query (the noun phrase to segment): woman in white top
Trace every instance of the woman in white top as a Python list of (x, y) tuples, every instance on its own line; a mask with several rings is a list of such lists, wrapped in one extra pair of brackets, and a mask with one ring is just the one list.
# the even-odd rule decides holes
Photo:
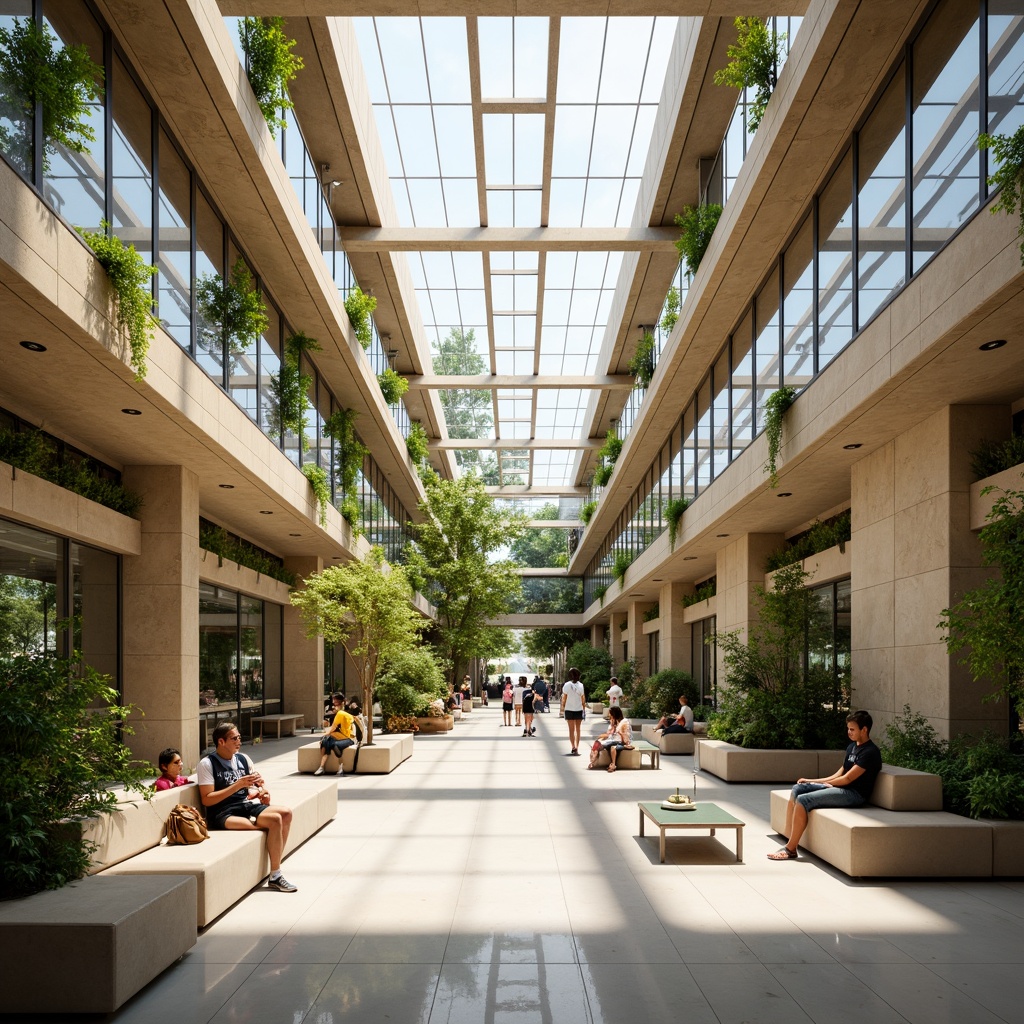
[(595, 769), (601, 749), (608, 749), (612, 763), (608, 769), (609, 774), (616, 771), (616, 762), (618, 751), (622, 749), (631, 747), (632, 731), (630, 723), (623, 716), (621, 708), (616, 706), (609, 709), (610, 726), (608, 730), (595, 740), (592, 746), (591, 757), (588, 769)]
[(563, 684), (560, 700), (562, 713), (567, 722), (571, 747), (570, 756), (579, 756), (578, 749), (580, 739), (581, 725), (584, 714), (584, 703), (585, 691), (583, 685), (580, 681), (580, 671), (571, 667), (568, 671), (568, 681)]

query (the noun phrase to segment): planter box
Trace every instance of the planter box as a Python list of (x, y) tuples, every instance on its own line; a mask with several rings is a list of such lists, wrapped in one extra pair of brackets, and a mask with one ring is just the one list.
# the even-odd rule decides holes
[(419, 728), (420, 734), (442, 733), (451, 731), (454, 727), (455, 717), (450, 714), (442, 717), (421, 717), (415, 719), (416, 723)]
[(723, 741), (702, 739), (700, 743), (700, 768), (728, 782), (794, 782), (799, 778), (822, 778), (832, 774), (841, 766), (845, 751), (794, 750), (778, 749), (763, 750), (743, 748)]
[[(1024, 489), (1024, 465), (1018, 465), (976, 482), (970, 486), (970, 529), (976, 531), (986, 525), (987, 517), (991, 510), (995, 500), (1001, 496), (999, 491)], [(983, 496), (981, 492), (988, 487), (998, 488), (996, 493)]]

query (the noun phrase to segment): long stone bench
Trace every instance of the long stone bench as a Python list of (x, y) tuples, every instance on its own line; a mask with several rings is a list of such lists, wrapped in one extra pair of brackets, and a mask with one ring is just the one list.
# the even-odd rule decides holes
[(699, 746), (700, 768), (728, 782), (794, 782), (800, 778), (823, 778), (831, 775), (843, 764), (844, 750), (825, 750), (747, 749), (724, 741), (701, 739)]
[[(937, 776), (884, 764), (868, 805), (856, 808), (823, 808), (811, 812), (800, 846), (853, 877), (990, 877), (993, 873), (993, 825), (942, 811), (941, 779)], [(783, 835), (790, 790), (774, 790), (770, 796), (771, 827)]]
[[(346, 773), (367, 774), (388, 774), (413, 755), (414, 733), (400, 733), (374, 737), (373, 745), (360, 747), (357, 762), (355, 746), (345, 748), (340, 760), (333, 752), (328, 755), (325, 773), (336, 773), (341, 766)], [(300, 773), (313, 773), (319, 766), (322, 755), (318, 740), (297, 748), (297, 768)]]
[[(269, 872), (265, 833), (258, 831), (213, 831), (207, 841), (190, 846), (159, 846), (168, 812), (177, 802), (200, 808), (198, 787), (194, 784), (157, 794), (147, 803), (140, 798), (122, 803), (116, 812), (90, 823), (85, 836), (97, 843), (92, 869), (104, 876), (190, 874), (196, 881), (195, 924), (203, 928), (263, 880)], [(335, 780), (276, 780), (271, 787), (273, 801), (292, 809), (293, 819), (284, 855), (288, 855), (337, 814), (337, 784)]]
[(8, 1013), (111, 1013), (196, 944), (196, 879), (188, 875), (117, 877), (101, 875), (89, 876), (57, 890), (38, 893), (27, 898), (0, 903), (0, 958), (4, 965), (4, 980), (0, 997), (0, 1007)]
[(693, 733), (672, 733), (666, 734), (656, 728), (654, 723), (644, 725), (640, 728), (643, 739), (659, 747), (660, 752), (665, 755), (693, 755), (696, 740), (706, 736), (706, 722), (693, 722)]

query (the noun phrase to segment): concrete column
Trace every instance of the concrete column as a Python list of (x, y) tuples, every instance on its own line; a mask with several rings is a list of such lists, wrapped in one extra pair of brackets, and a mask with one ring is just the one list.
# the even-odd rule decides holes
[(955, 406), (940, 410), (854, 465), (850, 474), (853, 516), (851, 563), (852, 589), (852, 665), (853, 705), (867, 708), (881, 725), (907, 705), (927, 718), (942, 737), (987, 729), (1006, 732), (1006, 707), (1001, 704), (982, 704), (987, 688), (972, 681), (967, 671), (948, 655), (937, 626), (941, 612), (992, 572), (981, 565), (980, 546), (969, 525), (970, 452), (981, 439), (1005, 436), (1010, 414), (1006, 407)]
[(691, 671), (692, 659), (691, 626), (684, 622), (684, 610), (681, 598), (694, 592), (694, 585), (690, 583), (667, 582), (661, 586), (659, 594), (660, 629), (660, 652), (662, 669), (670, 668), (687, 672)]
[(191, 769), (199, 760), (199, 717), (198, 476), (182, 466), (129, 466), (122, 474), (125, 486), (141, 494), (142, 554), (123, 558), (123, 672), (125, 701), (136, 703), (146, 715), (135, 723), (136, 734), (127, 740), (136, 756), (156, 763), (157, 754), (169, 745), (180, 749), (187, 768)]
[(590, 626), (590, 644), (594, 647), (603, 647), (606, 645), (607, 631), (607, 627), (606, 623), (595, 623)]
[[(324, 645), (322, 637), (308, 639), (306, 626), (294, 605), (286, 604), (283, 613), (284, 649), (283, 712), (303, 715), (305, 727), (320, 726), (323, 714), (324, 664)], [(284, 561), (285, 568), (294, 573), (300, 580), (323, 570), (323, 559), (318, 556), (287, 557)]]
[(628, 610), (627, 617), (630, 640), (629, 645), (629, 656), (635, 660), (637, 678), (644, 678), (650, 674), (649, 639), (643, 630), (645, 614), (655, 606), (653, 602), (634, 602), (630, 603)]

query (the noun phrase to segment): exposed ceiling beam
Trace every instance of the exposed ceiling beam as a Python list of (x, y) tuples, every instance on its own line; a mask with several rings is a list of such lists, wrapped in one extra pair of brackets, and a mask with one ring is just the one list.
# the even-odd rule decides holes
[(338, 227), (343, 247), (350, 254), (375, 252), (476, 251), (490, 252), (615, 251), (676, 253), (675, 243), (679, 236), (678, 227), (589, 228), (545, 227), (534, 228), (492, 227), (437, 228), (395, 227)]
[(524, 450), (560, 450), (599, 449), (606, 443), (604, 439), (587, 439), (573, 438), (551, 439), (510, 439), (506, 438), (494, 439), (448, 439), (431, 442), (431, 447), (444, 450), (497, 450), (501, 449)]
[(635, 378), (630, 374), (607, 375), (567, 375), (563, 376), (486, 374), (480, 375), (449, 375), (423, 374), (408, 376), (409, 387), (432, 390), (469, 389), (480, 390), (507, 389), (543, 390), (560, 389), (581, 390), (585, 389), (632, 390), (635, 386)]
[[(343, 17), (398, 16), (446, 17), (459, 16), (541, 16), (545, 17), (564, 16), (694, 16), (731, 17), (750, 14), (750, 3), (745, 0), (646, 0), (638, 5), (636, 0), (218, 0), (221, 13), (226, 16)], [(804, 15), (809, 0), (760, 0), (756, 6), (758, 15)]]
[(589, 490), (586, 486), (569, 487), (533, 486), (514, 485), (494, 486), (489, 485), (484, 487), (486, 493), (498, 498), (562, 497), (568, 498), (589, 495)]

